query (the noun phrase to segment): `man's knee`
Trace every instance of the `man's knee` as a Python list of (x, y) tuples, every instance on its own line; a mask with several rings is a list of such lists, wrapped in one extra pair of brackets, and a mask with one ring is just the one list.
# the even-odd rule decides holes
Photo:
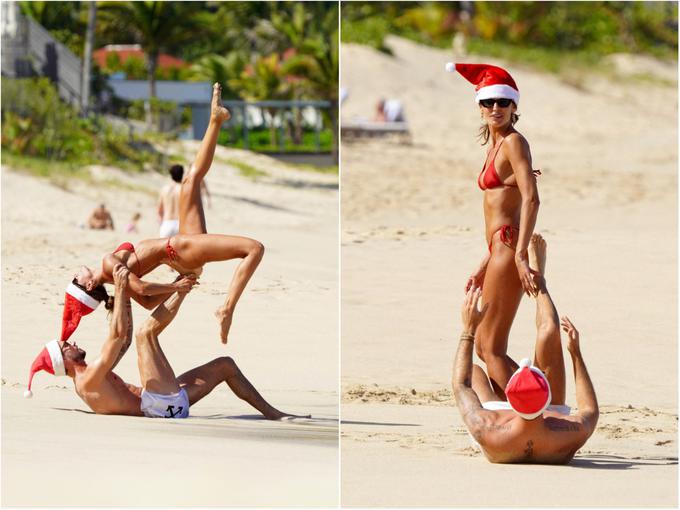
[(227, 376), (231, 376), (237, 374), (239, 371), (238, 367), (235, 362), (231, 357), (227, 356), (223, 356), (216, 360), (219, 365), (221, 369)]
[(135, 334), (136, 341), (138, 345), (144, 344), (150, 342), (153, 338), (155, 333), (154, 332), (153, 324), (149, 321), (146, 321), (137, 331), (136, 336)]

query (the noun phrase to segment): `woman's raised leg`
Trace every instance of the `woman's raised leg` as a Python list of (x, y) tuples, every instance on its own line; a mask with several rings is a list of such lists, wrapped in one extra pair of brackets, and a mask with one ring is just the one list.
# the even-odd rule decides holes
[(507, 349), (509, 333), (517, 311), (523, 292), (522, 286), (518, 276), (514, 258), (514, 249), (494, 238), (492, 250), (483, 286), (482, 301), (484, 305), (488, 304), (488, 308), (484, 318), (477, 329), (475, 346), (477, 354), (486, 364), (487, 372), (495, 393), (499, 399), (505, 400), (504, 389), (513, 372), (517, 369), (517, 365), (507, 354)]
[(200, 146), (195, 160), (183, 178), (180, 190), (179, 209), (179, 234), (197, 234), (206, 233), (206, 222), (201, 197), (201, 184), (212, 163), (216, 146), (222, 123), (230, 118), (230, 113), (221, 103), (221, 86), (217, 82), (213, 86), (213, 93), (211, 103), (211, 113), (209, 123)]
[(259, 264), (264, 254), (264, 246), (260, 242), (244, 237), (213, 234), (206, 234), (202, 235), (188, 236), (179, 235), (174, 237), (173, 242), (180, 257), (180, 264), (187, 267), (201, 267), (207, 263), (234, 259), (239, 258), (243, 259), (236, 268), (230, 284), (226, 300), (223, 305), (218, 308), (215, 314), (220, 324), (220, 335), (222, 343), (227, 343), (229, 331), (235, 307), (246, 285)]

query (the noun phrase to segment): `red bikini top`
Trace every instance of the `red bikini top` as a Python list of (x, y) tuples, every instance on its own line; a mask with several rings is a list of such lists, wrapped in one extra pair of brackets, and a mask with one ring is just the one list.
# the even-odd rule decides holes
[[(504, 184), (499, 177), (495, 168), (495, 158), (505, 138), (501, 138), (500, 142), (497, 145), (492, 152), (493, 155), (491, 159), (491, 163), (487, 166), (488, 156), (484, 163), (484, 165), (478, 177), (478, 184), (481, 190), (493, 189), (504, 186), (517, 187), (517, 184)], [(535, 176), (541, 175), (541, 170), (531, 170)]]
[(120, 245), (114, 250), (114, 254), (120, 251), (129, 251), (135, 254), (136, 259), (137, 263), (137, 268), (138, 276), (142, 274), (141, 269), (141, 265), (133, 244), (129, 242), (125, 242)]
[(124, 242), (115, 249), (113, 253), (116, 253), (120, 251), (130, 251), (134, 253), (135, 251), (134, 246), (132, 243), (128, 242)]

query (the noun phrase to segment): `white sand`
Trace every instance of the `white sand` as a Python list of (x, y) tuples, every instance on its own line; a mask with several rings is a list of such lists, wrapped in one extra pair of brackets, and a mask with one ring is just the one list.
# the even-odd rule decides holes
[[(113, 169), (93, 168), (96, 184), (67, 183), (69, 190), (2, 168), (2, 505), (7, 506), (239, 506), (334, 506), (338, 500), (337, 400), (338, 335), (337, 176), (295, 171), (266, 157), (220, 148), (207, 179), (212, 196), (212, 207), (206, 210), (208, 231), (249, 236), (264, 242), (266, 255), (238, 304), (227, 347), (220, 343), (214, 311), (224, 300), (236, 261), (207, 265), (198, 288), (187, 298), (176, 319), (161, 336), (162, 345), (177, 374), (222, 355), (232, 356), (263, 396), (277, 408), (292, 413), (314, 415), (312, 420), (268, 422), (223, 385), (192, 408), (192, 418), (182, 421), (94, 415), (74, 393), (71, 380), (40, 372), (34, 379), (32, 400), (22, 398), (30, 364), (45, 342), (59, 335), (64, 289), (80, 264), (97, 265), (104, 253), (122, 242), (158, 237), (155, 193), (167, 179), (158, 175), (127, 175)], [(102, 308), (84, 318), (73, 337), (92, 360), (101, 347), (109, 326)], [(81, 230), (77, 225), (100, 200), (112, 210), (117, 229), (113, 232)], [(134, 344), (115, 371), (128, 382), (139, 383)], [(241, 160), (269, 173), (256, 181), (242, 176), (226, 160)], [(141, 211), (140, 234), (126, 235), (123, 229), (135, 211)], [(169, 269), (161, 266), (148, 278), (166, 283), (175, 277)], [(135, 190), (108, 187), (100, 181), (115, 179), (129, 183)], [(197, 147), (193, 142), (178, 145), (189, 163)], [(135, 305), (133, 311), (136, 326), (150, 313)]]
[[(451, 60), (449, 53), (390, 37), (394, 58), (357, 45), (342, 45), (342, 78), (351, 95), (343, 105), (342, 118), (370, 117), (379, 96), (402, 99), (412, 131), (413, 146), (388, 138), (342, 144), (342, 500), (344, 506), (652, 506), (677, 506), (677, 88), (631, 79), (616, 83), (597, 77), (580, 77), (581, 88), (571, 87), (548, 75), (508, 65), (521, 91), (519, 129), (531, 143), (534, 167), (544, 170), (538, 182), (541, 201), (537, 229), (548, 241), (547, 281), (559, 313), (569, 315), (582, 333), (582, 349), (603, 409), (597, 431), (568, 467), (494, 466), (470, 448), (462, 421), (450, 395), (451, 364), (460, 329), (460, 308), (466, 279), (485, 254), (481, 192), (475, 183), (485, 155), (475, 138), (479, 122), (473, 87), (458, 75), (444, 73), (444, 63)], [(524, 298), (511, 332), (509, 354), (517, 359), (532, 355), (535, 336), (533, 301)], [(568, 365), (567, 403), (575, 407), (572, 369)]]

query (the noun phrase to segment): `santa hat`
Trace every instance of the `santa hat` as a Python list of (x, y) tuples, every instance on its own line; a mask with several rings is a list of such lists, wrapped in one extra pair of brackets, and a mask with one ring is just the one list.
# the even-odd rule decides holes
[(475, 86), (476, 94), (476, 101), (479, 103), (482, 99), (501, 98), (505, 98), (513, 100), (518, 106), (520, 96), (518, 87), (509, 73), (505, 70), (496, 66), (484, 64), (478, 64), (446, 63), (446, 70), (450, 72), (458, 71), (462, 76)]
[(519, 368), (511, 377), (505, 389), (505, 393), (508, 401), (513, 409), (523, 418), (527, 420), (531, 420), (541, 415), (551, 402), (551, 393), (549, 384), (547, 379), (541, 370), (531, 365), (531, 361), (525, 358), (521, 360)]
[(66, 289), (65, 299), (62, 320), (62, 326), (61, 341), (66, 341), (76, 329), (80, 321), (81, 317), (90, 313), (95, 310), (101, 302), (89, 295), (86, 291), (71, 282)]
[(51, 374), (58, 376), (66, 375), (63, 356), (60, 347), (59, 343), (56, 339), (47, 343), (40, 353), (35, 359), (30, 369), (29, 376), (28, 388), (24, 393), (24, 397), (28, 398), (32, 397), (31, 387), (33, 378), (36, 372), (43, 370)]

